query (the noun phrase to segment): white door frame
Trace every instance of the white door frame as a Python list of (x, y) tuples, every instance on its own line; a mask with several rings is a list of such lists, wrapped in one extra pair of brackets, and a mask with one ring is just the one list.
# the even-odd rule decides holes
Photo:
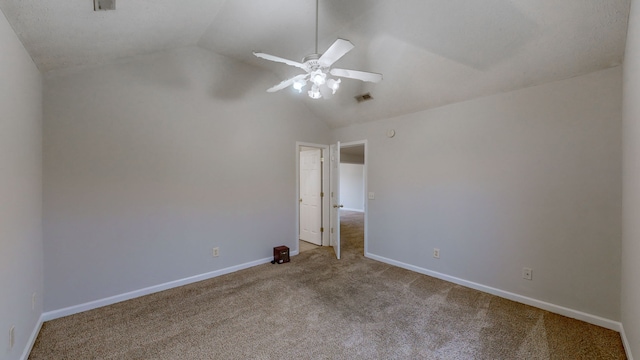
[(341, 259), (340, 223), (340, 211), (343, 206), (340, 201), (340, 141), (336, 141), (338, 142), (330, 145), (330, 182), (329, 190), (330, 192), (330, 229), (329, 233), (330, 243), (334, 250), (337, 260)]
[(341, 143), (341, 148), (345, 148), (362, 145), (364, 146), (364, 180), (364, 232), (364, 256), (367, 256), (368, 252), (368, 164), (367, 166), (369, 160), (367, 141), (366, 139), (364, 140), (354, 141)]
[[(305, 142), (296, 142), (295, 153), (296, 169), (295, 174), (296, 178), (295, 199), (296, 208), (295, 215), (296, 213), (295, 229), (296, 233), (295, 238), (295, 248), (292, 252), (292, 254), (299, 254), (300, 217), (300, 206), (299, 202), (300, 188), (300, 152), (302, 147), (318, 148), (322, 150), (322, 158), (325, 160), (329, 153), (329, 145), (309, 143)], [(329, 161), (322, 161), (322, 192), (326, 195), (321, 199), (322, 207), (322, 227), (326, 230), (322, 233), (321, 238), (322, 246), (329, 246), (329, 239), (328, 234), (330, 213), (329, 198), (326, 194), (328, 194), (329, 178)]]

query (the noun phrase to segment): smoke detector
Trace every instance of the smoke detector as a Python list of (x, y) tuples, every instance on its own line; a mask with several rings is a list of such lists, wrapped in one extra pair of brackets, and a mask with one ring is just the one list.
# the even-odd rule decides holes
[(355, 96), (355, 98), (357, 101), (359, 103), (371, 100), (373, 100), (373, 98), (370, 93), (366, 93), (361, 95)]
[(115, 10), (116, 2), (116, 0), (93, 0), (94, 4), (94, 11), (111, 10)]

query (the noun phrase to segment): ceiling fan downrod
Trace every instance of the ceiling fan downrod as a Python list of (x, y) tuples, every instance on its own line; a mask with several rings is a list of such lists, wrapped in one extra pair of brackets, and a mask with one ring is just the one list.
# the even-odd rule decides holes
[(319, 0), (316, 0), (316, 8), (315, 35), (315, 54), (318, 54), (318, 35), (319, 11)]

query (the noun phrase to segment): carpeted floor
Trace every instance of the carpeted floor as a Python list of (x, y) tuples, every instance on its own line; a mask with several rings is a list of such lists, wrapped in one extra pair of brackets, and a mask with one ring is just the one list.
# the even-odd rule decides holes
[(626, 359), (618, 333), (531, 307), (364, 258), (362, 239), (362, 213), (344, 212), (342, 227), (343, 260), (336, 260), (332, 248), (323, 247), (294, 256), (290, 263), (279, 265), (266, 264), (209, 280), (169, 290), (45, 323), (29, 358), (34, 359)]
[(299, 253), (306, 251), (317, 249), (320, 246), (301, 240), (299, 240)]

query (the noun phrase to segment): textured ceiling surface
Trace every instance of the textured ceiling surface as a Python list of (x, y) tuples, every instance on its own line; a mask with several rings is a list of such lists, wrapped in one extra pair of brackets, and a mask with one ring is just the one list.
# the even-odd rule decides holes
[[(351, 40), (357, 46), (334, 66), (383, 73), (384, 79), (379, 85), (344, 79), (338, 93), (331, 99), (314, 100), (288, 89), (269, 95), (296, 97), (333, 128), (395, 116), (488, 95), (575, 76), (622, 64), (630, 0), (367, 0), (319, 0), (319, 52), (323, 51), (338, 37)], [(195, 45), (236, 60), (258, 66), (274, 73), (274, 84), (299, 73), (298, 69), (256, 58), (252, 54), (253, 49), (298, 61), (315, 50), (315, 0), (119, 0), (115, 11), (94, 12), (92, 0), (45, 1), (39, 0), (0, 0), (0, 7), (43, 74), (53, 70), (97, 65), (173, 48)], [(369, 91), (374, 100), (358, 104), (353, 97)]]

